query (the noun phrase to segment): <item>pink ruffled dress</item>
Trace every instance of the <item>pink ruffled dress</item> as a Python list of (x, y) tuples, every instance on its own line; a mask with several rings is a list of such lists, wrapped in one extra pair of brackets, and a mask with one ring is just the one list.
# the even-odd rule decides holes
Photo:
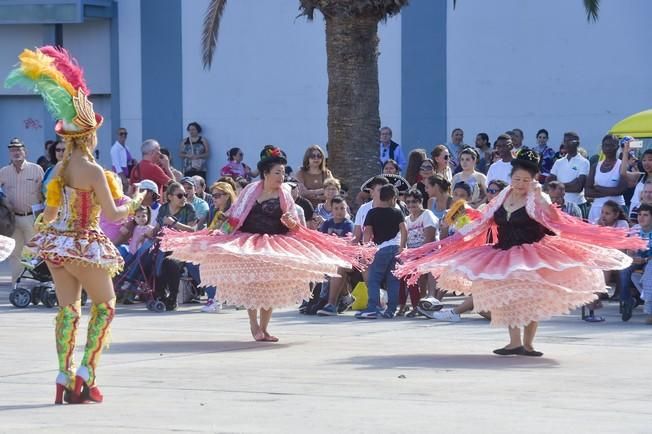
[(631, 264), (631, 258), (618, 249), (638, 249), (644, 246), (640, 239), (627, 237), (627, 230), (590, 225), (565, 214), (550, 204), (548, 196), (538, 191), (529, 192), (525, 207), (508, 214), (502, 204), (512, 189), (507, 188), (485, 208), (481, 217), (466, 225), (450, 238), (405, 252), (402, 256), (403, 262), (396, 274), (402, 277), (409, 276), (411, 281), (428, 272), (438, 277), (438, 285), (444, 289), (473, 296), (476, 311), (491, 311), (492, 325), (520, 327), (564, 313), (594, 300), (597, 293), (606, 291), (603, 270), (623, 269)]
[(279, 191), (279, 198), (258, 203), (257, 199), (263, 190), (261, 181), (246, 186), (228, 213), (228, 220), (219, 232), (206, 230), (190, 234), (166, 230), (161, 242), (161, 249), (172, 252), (171, 258), (179, 260), (199, 264), (202, 284), (217, 286), (220, 301), (243, 306), (249, 309), (274, 308), (292, 305), (310, 297), (309, 282), (322, 281), (325, 275), (337, 275), (338, 268), (360, 267), (373, 256), (373, 249), (351, 245), (349, 240), (307, 229), (300, 226), (292, 230), (287, 229), (280, 221), (283, 214), (288, 213), (297, 221), (296, 209), (289, 190), (284, 187)]

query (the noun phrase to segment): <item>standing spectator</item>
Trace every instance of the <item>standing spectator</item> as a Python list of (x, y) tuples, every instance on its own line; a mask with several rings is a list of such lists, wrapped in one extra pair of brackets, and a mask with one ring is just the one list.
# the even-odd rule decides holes
[(567, 152), (564, 143), (562, 143), (561, 145), (560, 143), (559, 150), (555, 153), (554, 160), (554, 161), (558, 161), (557, 160), (565, 157)]
[(47, 140), (44, 144), (44, 149), (45, 153), (37, 159), (36, 163), (42, 168), (44, 172), (50, 167), (56, 165), (56, 160), (52, 159), (51, 151), (51, 147), (55, 144), (55, 140)]
[(476, 208), (485, 201), (487, 180), (486, 176), (480, 172), (475, 170), (478, 156), (477, 152), (472, 148), (470, 147), (463, 150), (460, 155), (460, 166), (462, 171), (453, 176), (452, 184), (454, 185), (460, 182), (466, 183), (471, 189), (469, 205)]
[(239, 147), (234, 147), (227, 152), (228, 162), (225, 166), (223, 166), (220, 172), (221, 176), (229, 176), (235, 179), (242, 177), (246, 179), (249, 183), (254, 178), (258, 176), (258, 171), (254, 169), (253, 170), (243, 162), (244, 153)]
[(515, 155), (521, 150), (523, 146), (524, 134), (522, 130), (518, 128), (515, 128), (505, 133), (509, 135), (512, 141), (513, 151), (513, 155)]
[(626, 204), (622, 193), (625, 191), (627, 182), (625, 177), (621, 173), (623, 170), (622, 161), (617, 158), (617, 153), (619, 149), (619, 141), (616, 136), (608, 134), (602, 140), (602, 152), (605, 159), (591, 166), (586, 184), (586, 196), (593, 199), (588, 218), (589, 222), (595, 224), (601, 216), (601, 209), (605, 202), (609, 201), (613, 201), (622, 206)]
[(476, 135), (475, 146), (479, 154), (479, 158), (476, 166), (476, 170), (486, 175), (489, 168), (493, 161), (493, 157), (494, 153), (491, 147), (491, 143), (489, 137), (487, 133), (481, 132)]
[[(448, 148), (444, 145), (440, 144), (435, 146), (431, 154), (432, 159), (434, 166), (434, 174), (439, 175), (446, 179), (450, 182), (452, 182), (453, 172), (450, 165), (451, 155)], [(459, 158), (460, 154), (458, 153), (456, 156), (456, 162), (455, 166), (458, 167), (459, 163)]]
[(397, 189), (392, 185), (385, 185), (380, 188), (379, 196), (380, 202), (377, 207), (370, 210), (365, 216), (363, 242), (368, 243), (372, 241), (379, 247), (374, 258), (368, 269), (368, 305), (365, 310), (357, 313), (355, 317), (359, 319), (376, 319), (378, 314), (378, 307), (380, 303), (380, 284), (384, 280), (387, 288), (388, 298), (387, 308), (381, 315), (385, 318), (393, 318), (398, 304), (400, 282), (393, 273), (398, 256), (406, 246), (407, 240), (407, 231), (404, 217), (401, 211), (395, 208), (398, 195)]
[(39, 165), (26, 161), (26, 151), (23, 143), (17, 138), (13, 138), (9, 143), (8, 147), (11, 164), (0, 169), (0, 186), (6, 196), (7, 204), (13, 212), (15, 217), (15, 227), (12, 237), (15, 242), (15, 248), (10, 257), (10, 262), (12, 270), (12, 281), (14, 285), (22, 270), (21, 261), (23, 246), (36, 234), (33, 227), (34, 219), (32, 206), (41, 204), (42, 200), (41, 187), (44, 173)]
[(209, 143), (204, 137), (200, 136), (202, 129), (200, 125), (196, 122), (192, 122), (188, 124), (186, 129), (189, 135), (180, 144), (180, 152), (179, 154), (182, 159), (183, 165), (183, 172), (184, 176), (191, 176), (198, 175), (206, 179), (207, 169), (207, 160), (209, 157)]
[(299, 183), (299, 192), (301, 196), (307, 199), (315, 206), (324, 200), (324, 195), (323, 184), (326, 179), (333, 177), (331, 171), (327, 168), (323, 150), (317, 145), (311, 145), (306, 150), (304, 154), (302, 165), (297, 174), (296, 178)]
[(126, 144), (128, 133), (126, 129), (121, 127), (117, 130), (118, 137), (116, 141), (112, 146), (110, 152), (113, 170), (114, 172), (118, 174), (122, 182), (124, 191), (128, 189), (130, 171), (136, 163), (129, 151)]
[(569, 215), (579, 218), (583, 218), (582, 212), (578, 205), (574, 203), (565, 201), (565, 197), (566, 193), (564, 184), (558, 181), (549, 181), (545, 186), (546, 190), (550, 197), (552, 203), (558, 205), (563, 212)]
[(197, 229), (203, 229), (208, 219), (209, 209), (207, 202), (200, 198), (195, 193), (195, 182), (193, 177), (187, 176), (181, 179), (181, 183), (186, 193), (188, 202), (193, 206), (197, 220)]
[(420, 169), (423, 161), (427, 159), (427, 154), (425, 149), (415, 149), (410, 152), (408, 157), (408, 161), (407, 168), (405, 174), (405, 178), (410, 185), (410, 186), (414, 186), (417, 182), (422, 181), (420, 174)]
[(65, 152), (65, 144), (61, 141), (55, 141), (48, 149), (48, 155), (49, 161), (53, 162), (53, 165), (50, 165), (45, 171), (42, 183), (41, 192), (44, 199), (46, 194), (47, 185), (53, 178), (54, 173), (54, 169), (57, 163), (62, 160)]
[(555, 160), (555, 151), (547, 145), (549, 134), (546, 129), (540, 129), (537, 133), (536, 137), (537, 141), (537, 145), (534, 150), (539, 154), (540, 158), (539, 171), (540, 169), (539, 181), (541, 184), (545, 183), (546, 179), (549, 175)]
[(454, 128), (451, 133), (451, 142), (446, 145), (449, 152), (450, 157), (449, 164), (454, 173), (458, 167), (459, 163), (459, 156), (463, 148), (467, 146), (463, 144), (464, 136), (464, 131), (460, 128)]
[[(641, 162), (642, 172), (637, 171), (627, 172), (625, 176), (627, 177), (629, 187), (635, 187), (630, 204), (630, 211), (638, 207), (641, 202), (641, 193), (645, 184), (648, 179), (652, 179), (652, 149), (646, 149), (641, 157)], [(622, 164), (627, 168), (632, 164), (629, 149), (629, 143), (628, 141), (624, 143), (622, 154)]]
[(500, 160), (494, 162), (490, 167), (487, 173), (487, 181), (490, 182), (494, 180), (500, 180), (508, 184), (511, 184), (511, 177), (512, 167), (511, 162), (513, 158), (512, 149), (512, 140), (510, 136), (506, 134), (499, 135), (494, 144), (494, 148)]
[(589, 161), (578, 153), (578, 149), (580, 144), (579, 135), (574, 132), (566, 132), (564, 135), (564, 145), (566, 152), (566, 156), (556, 161), (546, 182), (557, 180), (565, 184), (565, 201), (577, 204), (582, 212), (584, 218), (588, 218), (588, 205), (584, 193), (585, 183), (590, 170), (590, 165)]
[(395, 160), (399, 166), (402, 172), (406, 167), (405, 157), (404, 156), (400, 145), (392, 140), (392, 130), (386, 126), (381, 128), (379, 133), (380, 137), (379, 144), (379, 162), (381, 169), (385, 162), (389, 159)]
[(401, 169), (397, 162), (396, 161), (392, 159), (388, 159), (383, 163), (382, 168), (382, 174), (400, 175), (401, 173)]
[(142, 159), (133, 169), (130, 174), (130, 180), (131, 184), (135, 184), (145, 179), (153, 180), (159, 188), (159, 195), (162, 195), (163, 189), (174, 177), (170, 169), (170, 162), (169, 158), (161, 153), (160, 145), (156, 140), (148, 139), (143, 142), (141, 149)]
[(418, 176), (419, 180), (413, 187), (419, 190), (422, 194), (424, 199), (423, 206), (424, 208), (428, 208), (428, 200), (429, 196), (427, 192), (427, 181), (430, 177), (435, 175), (435, 166), (433, 160), (426, 158), (421, 164)]

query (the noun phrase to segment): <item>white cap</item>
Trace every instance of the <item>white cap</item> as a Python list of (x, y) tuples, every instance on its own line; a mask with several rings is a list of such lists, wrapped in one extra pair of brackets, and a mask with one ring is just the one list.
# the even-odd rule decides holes
[(136, 185), (140, 190), (148, 190), (153, 192), (157, 194), (159, 192), (157, 184), (153, 181), (148, 179), (145, 179), (134, 185)]

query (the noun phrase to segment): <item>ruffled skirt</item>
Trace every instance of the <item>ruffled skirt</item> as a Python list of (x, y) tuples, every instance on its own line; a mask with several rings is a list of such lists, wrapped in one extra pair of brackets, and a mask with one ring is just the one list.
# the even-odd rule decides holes
[(438, 285), (443, 289), (473, 296), (475, 311), (490, 311), (492, 315), (492, 325), (521, 327), (533, 321), (538, 321), (562, 314), (596, 299), (596, 293), (605, 292), (604, 270), (624, 269), (631, 264), (631, 258), (619, 250), (591, 245), (576, 241), (570, 242), (558, 236), (547, 236), (536, 243), (516, 246), (506, 250), (496, 249), (489, 245), (470, 248), (453, 255), (440, 262), (432, 261), (420, 267), (419, 271), (423, 273), (431, 272), (438, 277)]
[(87, 266), (93, 266), (107, 271), (112, 278), (122, 270), (124, 261), (116, 247), (101, 231), (89, 230), (74, 232), (60, 232), (50, 227), (32, 237), (29, 245), (35, 248), (37, 255), (50, 262), (55, 264), (72, 263)]
[(351, 268), (365, 253), (362, 247), (352, 246), (345, 240), (301, 228), (286, 235), (273, 235), (238, 232), (227, 235), (204, 231), (193, 234), (166, 231), (161, 243), (162, 250), (173, 252), (171, 258), (200, 265), (201, 285), (211, 285), (218, 288), (217, 295), (220, 301), (243, 306), (249, 309), (265, 309), (289, 306), (310, 298), (310, 283), (324, 280), (325, 275), (337, 275), (338, 268)]

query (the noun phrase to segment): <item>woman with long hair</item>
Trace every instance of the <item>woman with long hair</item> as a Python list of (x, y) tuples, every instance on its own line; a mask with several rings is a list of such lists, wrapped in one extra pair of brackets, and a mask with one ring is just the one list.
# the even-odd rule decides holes
[[(618, 249), (630, 249), (646, 248), (647, 243), (635, 237), (629, 238), (623, 230), (590, 225), (563, 213), (551, 203), (536, 180), (539, 172), (539, 156), (533, 150), (523, 149), (512, 162), (511, 185), (501, 192), (484, 210), (481, 216), (460, 228), (450, 238), (405, 252), (401, 258), (404, 262), (397, 274), (401, 277), (410, 275), (413, 282), (423, 273), (430, 272), (438, 277), (438, 283), (443, 289), (472, 295), (476, 311), (490, 311), (492, 325), (508, 327), (509, 343), (493, 352), (498, 355), (542, 356), (533, 345), (539, 321), (593, 301), (598, 293), (606, 291), (602, 270), (626, 268), (633, 260)], [(487, 232), (497, 234), (487, 243)]]
[[(94, 112), (82, 72), (77, 63), (64, 49), (45, 46), (32, 51), (24, 50), (19, 57), (21, 64), (8, 75), (6, 86), (22, 85), (40, 92), (48, 108), (57, 120), (55, 130), (65, 144), (64, 158), (56, 165), (54, 177), (47, 187), (46, 207), (36, 223), (38, 232), (31, 242), (35, 247), (39, 256), (45, 260), (53, 279), (59, 305), (55, 321), (55, 333), (59, 370), (56, 380), (56, 403), (102, 402), (103, 396), (96, 382), (96, 372), (102, 350), (108, 343), (110, 326), (115, 312), (115, 295), (111, 278), (123, 267), (123, 260), (116, 248), (102, 232), (99, 226), (100, 211), (113, 220), (122, 219), (139, 207), (143, 197), (116, 208), (114, 198), (122, 197), (122, 187), (97, 164), (94, 157), (97, 141), (96, 131), (102, 125), (103, 117)], [(92, 301), (84, 356), (78, 370), (73, 374), (73, 356), (81, 312), (81, 296), (82, 286), (88, 293)]]
[(427, 159), (427, 154), (425, 149), (414, 149), (409, 153), (408, 160), (408, 165), (407, 165), (405, 178), (412, 187), (418, 182), (422, 180), (420, 176), (420, 168), (423, 161)]
[(450, 164), (451, 156), (448, 148), (444, 144), (440, 144), (435, 146), (431, 154), (432, 159), (434, 164), (434, 168), (435, 174), (441, 176), (450, 182), (452, 182), (452, 172)]
[(48, 149), (48, 159), (54, 163), (45, 170), (41, 187), (43, 196), (44, 198), (47, 190), (47, 186), (53, 178), (55, 173), (54, 169), (56, 164), (62, 160), (64, 155), (65, 149), (65, 144), (61, 139), (54, 141)]
[(257, 167), (261, 176), (261, 181), (254, 182), (245, 187), (227, 213), (227, 220), (218, 231), (203, 231), (189, 235), (167, 230), (162, 242), (163, 249), (172, 252), (172, 258), (199, 264), (203, 283), (219, 288), (218, 299), (247, 307), (251, 333), (255, 341), (276, 342), (278, 338), (270, 334), (268, 329), (273, 309), (294, 304), (310, 297), (309, 283), (323, 280), (324, 275), (338, 276), (338, 268), (361, 267), (361, 258), (369, 259), (373, 249), (351, 244), (348, 240), (330, 236), (302, 227), (298, 222), (298, 214), (288, 185), (284, 183), (287, 160), (284, 151), (269, 145), (262, 150)]
[(299, 195), (307, 199), (315, 206), (324, 200), (324, 190), (323, 185), (325, 180), (333, 177), (332, 173), (326, 166), (326, 162), (325, 155), (321, 147), (317, 145), (311, 145), (305, 151), (301, 167), (297, 173), (296, 178), (299, 182)]

